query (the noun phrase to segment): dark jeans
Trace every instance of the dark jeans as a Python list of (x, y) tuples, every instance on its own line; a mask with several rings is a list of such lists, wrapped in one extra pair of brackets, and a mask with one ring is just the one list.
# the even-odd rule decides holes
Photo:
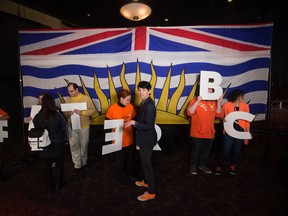
[[(44, 177), (47, 190), (52, 191), (53, 191), (55, 186), (57, 187), (61, 187), (63, 182), (64, 164), (64, 154), (62, 154), (56, 157), (46, 158), (44, 160), (44, 167), (45, 165), (44, 173)], [(56, 162), (55, 173), (55, 177), (54, 179), (52, 164), (54, 162)]]
[(232, 165), (236, 165), (239, 159), (241, 153), (241, 149), (243, 145), (243, 140), (241, 139), (234, 138), (229, 135), (226, 132), (223, 137), (223, 144), (221, 149), (220, 154), (218, 161), (220, 166), (223, 168), (225, 167), (225, 163), (227, 159), (228, 155), (232, 148), (232, 155), (230, 164)]
[(131, 146), (126, 147), (116, 153), (116, 178), (119, 179), (125, 179), (127, 175), (131, 177), (133, 174), (133, 160), (135, 145), (131, 145)]
[(1, 143), (0, 141), (0, 179), (3, 175), (3, 153), (4, 143)]
[(155, 181), (153, 168), (152, 163), (152, 153), (153, 149), (150, 149), (140, 148), (140, 154), (142, 167), (144, 174), (144, 182), (148, 184), (148, 190), (147, 190), (150, 194), (154, 194), (155, 192)]
[(213, 139), (209, 139), (201, 138), (190, 137), (189, 141), (190, 143), (191, 148), (190, 161), (191, 166), (197, 166), (205, 165), (210, 154), (213, 142)]

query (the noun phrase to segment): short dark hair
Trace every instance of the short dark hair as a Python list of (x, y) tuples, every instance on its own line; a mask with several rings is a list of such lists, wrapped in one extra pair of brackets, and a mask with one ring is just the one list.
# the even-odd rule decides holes
[(240, 96), (244, 96), (245, 92), (244, 94), (244, 90), (240, 89), (236, 89), (232, 91), (228, 94), (227, 99), (229, 102), (235, 102)]
[(137, 86), (139, 88), (143, 88), (149, 90), (151, 89), (151, 84), (149, 82), (145, 81), (140, 81)]
[(72, 82), (68, 83), (67, 87), (72, 86), (73, 86), (74, 91), (75, 90), (79, 88), (77, 84)]

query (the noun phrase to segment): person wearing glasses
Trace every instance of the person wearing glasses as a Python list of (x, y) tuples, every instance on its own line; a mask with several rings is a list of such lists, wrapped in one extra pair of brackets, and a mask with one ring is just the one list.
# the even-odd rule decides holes
[[(91, 98), (79, 92), (78, 84), (74, 83), (68, 83), (67, 90), (69, 94), (69, 98), (66, 101), (66, 103), (80, 103), (84, 102), (87, 106), (87, 110), (83, 110), (75, 109), (72, 111), (68, 111), (62, 112), (67, 119), (68, 127), (68, 134), (71, 154), (73, 163), (74, 163), (74, 168), (72, 174), (77, 174), (82, 169), (88, 170), (87, 162), (88, 158), (88, 148), (90, 128), (90, 117), (96, 113), (96, 109)], [(81, 129), (72, 129), (71, 117), (74, 113), (80, 116)]]

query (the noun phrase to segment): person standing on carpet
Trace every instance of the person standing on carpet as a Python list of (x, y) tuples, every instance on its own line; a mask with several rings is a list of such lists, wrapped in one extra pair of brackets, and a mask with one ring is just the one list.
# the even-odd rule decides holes
[[(128, 184), (132, 180), (133, 172), (133, 157), (135, 149), (133, 134), (133, 129), (132, 125), (128, 127), (123, 127), (122, 148), (121, 150), (116, 152), (116, 180), (124, 185)], [(131, 99), (131, 91), (124, 89), (120, 89), (117, 94), (118, 102), (111, 105), (108, 110), (106, 114), (106, 119), (112, 120), (115, 119), (123, 119), (124, 123), (131, 120), (136, 116), (136, 112), (134, 106), (130, 103)]]
[(136, 186), (148, 188), (146, 189), (148, 190), (136, 198), (140, 201), (145, 201), (153, 199), (156, 197), (154, 172), (152, 164), (152, 155), (153, 149), (157, 142), (157, 134), (155, 129), (156, 111), (155, 103), (150, 96), (151, 90), (151, 84), (146, 81), (140, 81), (137, 86), (139, 95), (142, 100), (139, 113), (137, 116), (137, 121), (133, 120), (129, 121), (125, 123), (125, 127), (132, 125), (136, 128), (136, 144), (139, 148), (140, 156), (141, 160), (142, 168), (144, 172), (144, 180), (135, 182)]
[[(213, 100), (202, 100), (202, 98), (199, 94), (199, 86), (197, 86), (195, 97), (190, 101), (188, 106), (186, 110), (188, 116), (190, 116), (190, 138), (189, 140), (191, 148), (190, 163), (190, 170), (191, 174), (196, 175), (198, 174), (198, 168), (204, 172), (208, 174), (212, 173), (211, 169), (206, 165), (210, 153), (215, 135), (215, 131), (214, 127), (215, 117), (220, 117), (221, 113), (221, 105), (222, 97), (221, 95), (217, 101)], [(213, 93), (213, 88), (208, 88), (209, 93)]]
[[(66, 101), (66, 103), (83, 103), (83, 102), (87, 104), (87, 110), (83, 110), (75, 109), (72, 111), (67, 111), (63, 112), (64, 116), (68, 119), (68, 132), (70, 148), (73, 164), (74, 162), (74, 168), (71, 174), (78, 174), (81, 169), (88, 170), (87, 160), (88, 162), (88, 148), (90, 132), (90, 117), (96, 113), (96, 109), (91, 98), (79, 92), (79, 86), (75, 83), (69, 83), (67, 87), (67, 92), (69, 93), (69, 97)], [(82, 128), (73, 130), (72, 127), (71, 117), (75, 112), (78, 116), (79, 114), (81, 127)]]
[[(45, 150), (39, 152), (39, 157), (44, 159), (44, 166), (45, 164), (44, 175), (47, 193), (58, 191), (64, 186), (63, 182), (64, 164), (64, 158), (65, 144), (67, 137), (67, 129), (66, 122), (64, 118), (57, 110), (54, 99), (50, 94), (46, 93), (42, 98), (42, 106), (41, 110), (37, 113), (33, 119), (33, 123), (36, 128), (45, 128), (48, 130), (51, 143)], [(55, 160), (56, 164), (56, 174), (54, 180), (53, 175), (52, 164)]]
[[(218, 160), (218, 165), (215, 170), (215, 175), (221, 175), (224, 169), (226, 160), (232, 148), (232, 157), (230, 162), (229, 171), (231, 175), (236, 175), (236, 166), (240, 156), (243, 144), (248, 145), (248, 140), (245, 140), (232, 137), (226, 132), (224, 130), (223, 143)], [(250, 113), (249, 105), (244, 102), (244, 91), (240, 89), (234, 89), (227, 97), (227, 102), (223, 104), (222, 109), (222, 115), (225, 122), (225, 117), (230, 113), (235, 111), (239, 111), (246, 112)], [(238, 131), (245, 132), (250, 132), (250, 122), (242, 119), (240, 119), (234, 122), (234, 129)]]

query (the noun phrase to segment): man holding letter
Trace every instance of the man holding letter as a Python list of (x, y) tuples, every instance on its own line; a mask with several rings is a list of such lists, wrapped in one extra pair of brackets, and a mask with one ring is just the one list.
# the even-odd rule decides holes
[[(66, 100), (66, 104), (63, 104), (62, 109), (64, 115), (68, 120), (68, 132), (70, 148), (72, 159), (74, 166), (73, 174), (77, 174), (81, 168), (87, 169), (88, 149), (89, 138), (90, 126), (90, 117), (97, 111), (91, 99), (87, 96), (79, 92), (78, 85), (75, 83), (69, 83), (67, 87), (68, 92), (70, 97)], [(69, 108), (64, 105), (69, 105), (70, 102), (73, 105)]]

